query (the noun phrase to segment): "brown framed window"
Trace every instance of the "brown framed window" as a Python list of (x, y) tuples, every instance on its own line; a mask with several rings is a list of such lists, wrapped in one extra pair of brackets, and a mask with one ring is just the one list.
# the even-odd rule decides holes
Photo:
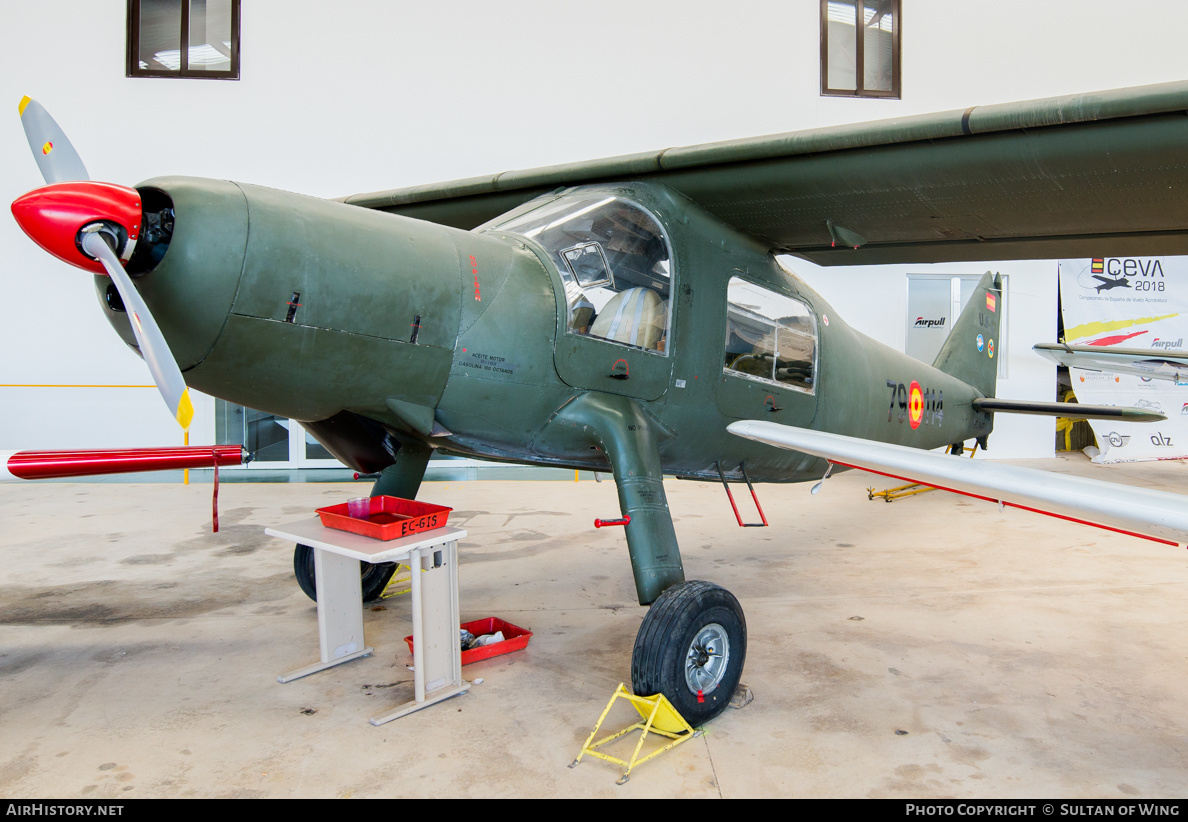
[(821, 71), (822, 95), (894, 98), (900, 98), (900, 0), (821, 0)]
[(240, 55), (240, 0), (128, 0), (127, 37), (127, 76), (220, 79), (239, 79)]

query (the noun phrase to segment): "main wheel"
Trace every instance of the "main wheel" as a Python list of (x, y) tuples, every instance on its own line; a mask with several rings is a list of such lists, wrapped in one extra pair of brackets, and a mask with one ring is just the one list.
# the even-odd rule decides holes
[[(362, 601), (366, 602), (379, 597), (396, 569), (395, 563), (385, 563), (375, 564), (360, 562), (361, 574)], [(314, 550), (308, 545), (296, 544), (294, 554), (294, 572), (298, 583), (303, 592), (313, 601), (317, 601), (316, 580)]]
[(716, 717), (729, 703), (740, 680), (746, 653), (747, 631), (741, 606), (732, 594), (719, 586), (703, 581), (686, 581), (668, 588), (651, 606), (637, 635), (632, 657), (632, 681), (634, 693), (643, 697), (662, 692), (689, 724), (696, 727)]

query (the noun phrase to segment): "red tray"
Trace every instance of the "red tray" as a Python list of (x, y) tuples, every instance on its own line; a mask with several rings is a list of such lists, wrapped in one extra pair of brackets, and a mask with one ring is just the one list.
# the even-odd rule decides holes
[(347, 503), (316, 509), (324, 526), (354, 533), (371, 538), (386, 541), (445, 526), (452, 508), (428, 503), (387, 496), (370, 497), (369, 519), (357, 519), (349, 516)]
[[(495, 617), (490, 617), (466, 623), (459, 626), (476, 636), (495, 633), (501, 630), (505, 637), (504, 641), (461, 652), (461, 664), (465, 665), (485, 659), (524, 649), (533, 635), (532, 632)], [(406, 636), (405, 640), (411, 653), (414, 649), (413, 636)]]

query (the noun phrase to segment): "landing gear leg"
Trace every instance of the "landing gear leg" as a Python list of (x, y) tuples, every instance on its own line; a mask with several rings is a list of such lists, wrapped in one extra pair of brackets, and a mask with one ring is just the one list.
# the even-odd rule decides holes
[(685, 579), (674, 528), (664, 491), (659, 452), (659, 436), (654, 423), (633, 400), (625, 397), (592, 393), (582, 395), (565, 407), (557, 418), (559, 424), (581, 428), (592, 443), (605, 452), (611, 463), (622, 515), (631, 519), (625, 530), (639, 602), (644, 605), (654, 602), (665, 589)]
[[(410, 441), (401, 444), (393, 464), (382, 470), (380, 477), (373, 486), (370, 496), (385, 495), (414, 499), (422, 481), (432, 449), (418, 442)], [(361, 570), (362, 598), (364, 602), (378, 598), (395, 572), (396, 565), (392, 563), (375, 564), (360, 562)], [(297, 581), (303, 592), (313, 601), (317, 601), (313, 548), (298, 543), (294, 553), (294, 570)]]
[(661, 692), (691, 725), (703, 724), (718, 715), (729, 704), (741, 677), (748, 638), (742, 610), (734, 596), (721, 587), (702, 581), (685, 581), (678, 546), (663, 487), (659, 451), (660, 435), (653, 422), (635, 402), (625, 397), (589, 393), (572, 400), (556, 417), (556, 423), (574, 429), (604, 451), (611, 462), (622, 514), (631, 518), (625, 530), (640, 605), (652, 604), (638, 633), (632, 657), (633, 693), (647, 697)]
[(422, 443), (410, 440), (402, 443), (397, 451), (395, 462), (382, 470), (380, 477), (373, 486), (371, 496), (387, 495), (408, 499), (415, 499), (424, 476), (428, 462), (433, 450)]

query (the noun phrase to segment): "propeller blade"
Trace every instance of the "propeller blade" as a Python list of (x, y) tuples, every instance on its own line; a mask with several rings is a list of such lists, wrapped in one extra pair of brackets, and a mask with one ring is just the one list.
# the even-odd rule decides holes
[(19, 112), (28, 142), (46, 183), (86, 180), (90, 178), (81, 158), (62, 130), (42, 105), (25, 95), (19, 105)]
[(186, 384), (165, 339), (145, 303), (101, 231), (92, 231), (85, 234), (82, 244), (83, 250), (101, 262), (115, 285), (129, 315), (138, 345), (155, 383), (171, 412), (183, 428), (188, 430), (193, 416), (193, 408)]
[(25, 95), (18, 106), (25, 134), (47, 185), (13, 202), (13, 213), (24, 230), (45, 249), (69, 263), (95, 271), (93, 262), (75, 251), (75, 237), (82, 231), (81, 250), (100, 263), (112, 280), (129, 315), (138, 347), (166, 404), (183, 429), (188, 430), (194, 414), (186, 383), (165, 339), (146, 304), (123, 267), (113, 246), (129, 246), (137, 237), (140, 219), (140, 197), (136, 190), (91, 182), (83, 161), (59, 125), (40, 104)]

